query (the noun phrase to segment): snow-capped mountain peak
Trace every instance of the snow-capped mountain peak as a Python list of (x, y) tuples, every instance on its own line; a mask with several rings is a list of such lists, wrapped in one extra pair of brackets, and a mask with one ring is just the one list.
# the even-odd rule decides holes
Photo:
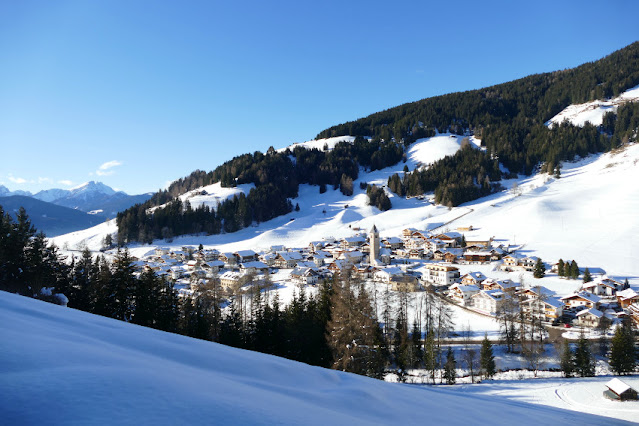
[(112, 195), (117, 192), (110, 187), (100, 182), (90, 181), (70, 189), (69, 192), (75, 195), (81, 193), (98, 193), (108, 195)]

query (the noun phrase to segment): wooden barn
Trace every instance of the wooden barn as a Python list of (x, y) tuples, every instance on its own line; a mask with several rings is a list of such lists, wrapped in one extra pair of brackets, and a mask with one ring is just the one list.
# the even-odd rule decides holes
[(610, 399), (623, 401), (630, 400), (637, 400), (638, 396), (637, 391), (624, 382), (617, 378), (615, 378), (606, 383), (608, 389), (604, 391), (604, 396)]

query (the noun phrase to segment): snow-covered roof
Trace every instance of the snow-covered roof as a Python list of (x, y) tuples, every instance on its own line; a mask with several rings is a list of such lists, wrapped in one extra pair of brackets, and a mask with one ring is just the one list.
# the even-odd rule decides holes
[(629, 288), (624, 290), (616, 292), (617, 297), (618, 297), (624, 300), (631, 299), (639, 296), (639, 292), (638, 294), (634, 289)]
[(618, 395), (620, 395), (627, 391), (627, 390), (632, 389), (630, 386), (621, 380), (617, 378), (614, 378), (605, 384), (612, 391)]
[(603, 315), (604, 314), (600, 311), (594, 308), (590, 308), (592, 309), (586, 309), (579, 312), (577, 314), (578, 317), (584, 316), (589, 314), (594, 316), (598, 318), (601, 318)]

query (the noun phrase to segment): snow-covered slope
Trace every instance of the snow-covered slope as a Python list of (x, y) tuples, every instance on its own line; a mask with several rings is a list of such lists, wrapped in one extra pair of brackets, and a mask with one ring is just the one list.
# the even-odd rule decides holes
[[(362, 172), (354, 184), (355, 192), (352, 197), (343, 196), (340, 192), (331, 189), (320, 195), (317, 186), (301, 185), (298, 198), (293, 202), (299, 204), (301, 210), (234, 233), (210, 236), (186, 236), (177, 238), (169, 245), (202, 244), (223, 250), (254, 249), (267, 249), (272, 245), (284, 244), (293, 247), (301, 247), (327, 236), (340, 237), (353, 235), (358, 229), (367, 230), (375, 224), (383, 236), (399, 236), (404, 228), (452, 230), (460, 226), (472, 225), (478, 230), (466, 237), (494, 237), (511, 243), (525, 244), (530, 253), (551, 262), (557, 259), (576, 259), (580, 266), (599, 267), (616, 277), (639, 277), (639, 242), (634, 236), (639, 234), (639, 187), (633, 183), (639, 180), (639, 143), (620, 152), (595, 155), (574, 163), (564, 163), (560, 179), (539, 175), (504, 182), (506, 191), (451, 209), (433, 205), (426, 200), (404, 199), (389, 193), (394, 208), (384, 213), (368, 205), (365, 191), (359, 188), (359, 181), (385, 185), (388, 177), (395, 173), (402, 174), (403, 164), (368, 173)], [(99, 227), (56, 238), (59, 247), (69, 240), (71, 246), (86, 238), (91, 249), (100, 249), (104, 228)], [(426, 146), (440, 136), (413, 145), (407, 164), (410, 170), (428, 163), (442, 151), (434, 148), (433, 158), (425, 156)], [(516, 181), (522, 194), (517, 197), (510, 189)], [(142, 246), (138, 249), (142, 255), (151, 248)]]
[(616, 98), (608, 100), (598, 100), (582, 104), (570, 105), (546, 123), (547, 126), (551, 127), (556, 124), (560, 124), (566, 120), (577, 126), (583, 126), (587, 121), (596, 126), (602, 125), (603, 117), (607, 112), (615, 112), (622, 103), (633, 101), (639, 101), (639, 85), (623, 93)]
[(345, 142), (354, 143), (355, 137), (353, 136), (340, 136), (336, 137), (306, 141), (306, 142), (295, 143), (284, 148), (278, 149), (277, 152), (284, 152), (287, 148), (292, 150), (298, 147), (302, 147), (306, 149), (316, 149), (323, 150), (325, 147), (327, 150), (331, 150), (340, 142)]
[(511, 400), (499, 395), (473, 395), (455, 392), (444, 387), (433, 388), (394, 384), (302, 364), (271, 356), (236, 349), (141, 327), (6, 293), (0, 291), (0, 322), (5, 325), (3, 332), (3, 349), (0, 353), (0, 417), (4, 424), (210, 424), (214, 423), (243, 424), (437, 424), (456, 425), (481, 424), (511, 425), (568, 424), (583, 425), (626, 424), (620, 420)]

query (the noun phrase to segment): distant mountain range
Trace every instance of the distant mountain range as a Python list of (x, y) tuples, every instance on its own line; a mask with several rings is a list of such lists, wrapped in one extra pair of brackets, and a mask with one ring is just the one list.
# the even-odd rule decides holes
[(11, 191), (4, 186), (0, 185), (0, 203), (7, 212), (17, 211), (21, 206), (25, 208), (35, 226), (50, 236), (54, 236), (86, 228), (100, 223), (109, 218), (115, 217), (118, 213), (138, 203), (142, 203), (149, 199), (152, 194), (129, 195), (121, 191), (116, 191), (101, 182), (91, 181), (69, 190), (56, 188), (42, 191), (35, 194), (25, 191)]

